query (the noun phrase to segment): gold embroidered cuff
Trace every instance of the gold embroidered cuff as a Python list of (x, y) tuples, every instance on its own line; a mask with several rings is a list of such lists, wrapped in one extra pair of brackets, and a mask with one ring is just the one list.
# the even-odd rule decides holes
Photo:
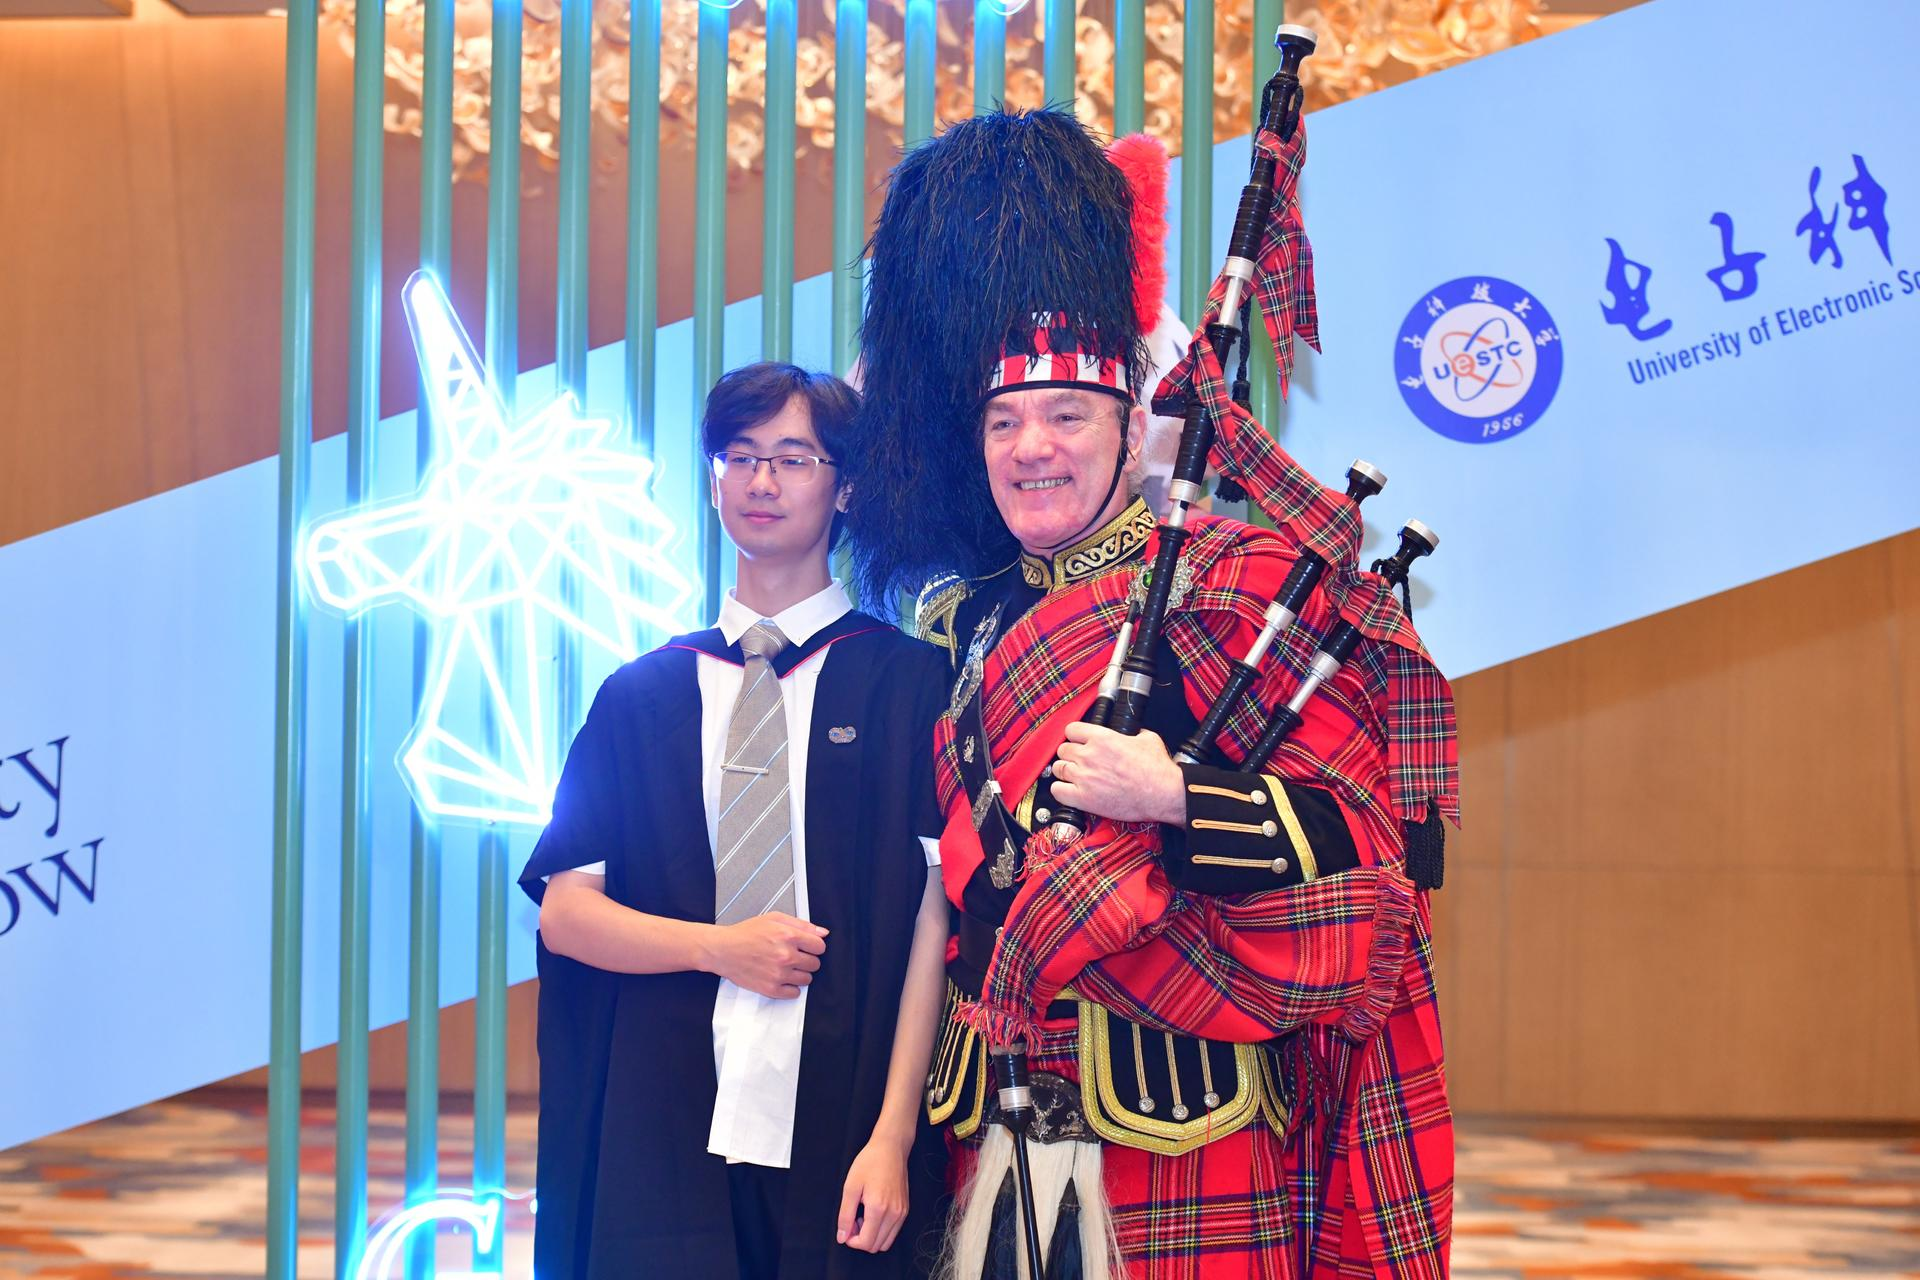
[(1207, 765), (1182, 765), (1187, 818), (1183, 825), (1163, 827), (1163, 857), (1170, 880), (1183, 891), (1216, 894), (1245, 894), (1294, 886), (1359, 864), (1341, 807), (1325, 789), (1295, 784), (1273, 775), (1251, 775)]
[(1303, 827), (1282, 779), (1269, 776), (1265, 779), (1268, 784), (1279, 819), (1293, 845), (1295, 856), (1301, 868), (1301, 882), (1306, 883), (1318, 878), (1319, 873), (1311, 844)]

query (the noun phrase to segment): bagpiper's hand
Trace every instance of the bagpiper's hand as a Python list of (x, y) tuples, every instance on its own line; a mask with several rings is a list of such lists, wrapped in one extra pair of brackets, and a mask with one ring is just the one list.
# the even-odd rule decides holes
[(1183, 776), (1159, 736), (1147, 730), (1130, 737), (1083, 721), (1070, 724), (1054, 765), (1053, 797), (1059, 802), (1090, 814), (1122, 822), (1183, 823), (1186, 815)]
[(828, 929), (777, 911), (727, 926), (716, 926), (709, 948), (707, 969), (742, 988), (772, 999), (795, 999), (820, 969)]
[(892, 1246), (902, 1226), (909, 1205), (905, 1146), (876, 1138), (864, 1147), (851, 1164), (843, 1191), (835, 1239), (849, 1247), (872, 1253), (884, 1252)]

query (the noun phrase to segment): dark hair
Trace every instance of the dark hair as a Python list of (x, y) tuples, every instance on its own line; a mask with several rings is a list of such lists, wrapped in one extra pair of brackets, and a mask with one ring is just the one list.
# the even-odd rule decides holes
[[(736, 368), (724, 374), (708, 394), (700, 429), (703, 454), (709, 455), (726, 448), (735, 438), (775, 417), (796, 395), (806, 402), (811, 425), (825, 455), (839, 464), (831, 479), (836, 488), (850, 478), (847, 454), (852, 422), (858, 408), (858, 394), (845, 381), (831, 374), (811, 372), (789, 363), (762, 361)], [(847, 518), (836, 510), (831, 526), (829, 547), (837, 547)]]

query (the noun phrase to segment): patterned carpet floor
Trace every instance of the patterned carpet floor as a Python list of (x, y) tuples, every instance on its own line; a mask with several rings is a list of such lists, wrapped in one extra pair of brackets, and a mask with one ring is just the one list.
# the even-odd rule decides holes
[[(1764, 1139), (1580, 1132), (1462, 1124), (1453, 1272), (1465, 1278), (1664, 1277), (1675, 1278), (1920, 1277), (1920, 1138), (1809, 1137)], [(50, 1280), (258, 1277), (264, 1268), (266, 1120), (263, 1094), (210, 1089), (163, 1102), (0, 1153), (0, 1276)], [(303, 1116), (300, 1276), (331, 1276), (332, 1108), (317, 1098)], [(398, 1108), (374, 1107), (368, 1151), (370, 1201), (376, 1213), (397, 1203), (401, 1193), (404, 1116)], [(520, 1109), (509, 1115), (508, 1187), (531, 1188), (534, 1116)], [(524, 1198), (507, 1208), (506, 1275), (528, 1276), (532, 1212)], [(441, 1122), (441, 1161), (451, 1183), (470, 1166), (470, 1119), (448, 1114)], [(450, 1280), (471, 1270), (470, 1235), (448, 1228), (437, 1243), (441, 1277)]]

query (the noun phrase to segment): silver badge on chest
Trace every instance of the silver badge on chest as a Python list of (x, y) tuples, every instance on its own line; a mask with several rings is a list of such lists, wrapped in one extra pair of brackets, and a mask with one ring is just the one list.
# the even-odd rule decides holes
[[(1176, 563), (1168, 600), (1168, 611), (1176, 610), (1183, 604), (1195, 581), (1195, 571), (1189, 559), (1183, 555)], [(1128, 602), (1130, 607), (1143, 606), (1151, 585), (1152, 563), (1141, 564), (1129, 587)]]
[(976, 627), (950, 697), (948, 716), (957, 720), (980, 686), (983, 676), (985, 656), (994, 639), (1001, 611), (997, 604)]

